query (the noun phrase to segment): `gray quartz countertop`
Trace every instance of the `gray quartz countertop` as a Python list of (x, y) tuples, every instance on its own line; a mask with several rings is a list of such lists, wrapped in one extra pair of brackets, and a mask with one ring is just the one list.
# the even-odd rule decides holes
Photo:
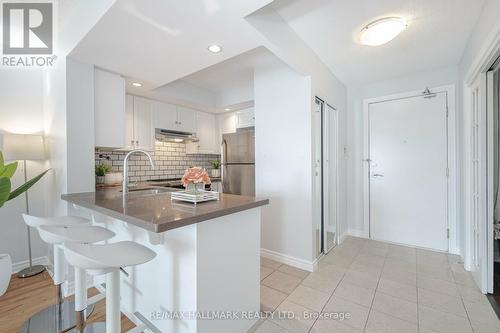
[(220, 200), (200, 203), (196, 205), (177, 201), (171, 201), (170, 193), (147, 194), (147, 195), (130, 192), (125, 201), (119, 188), (102, 188), (92, 192), (69, 194), (61, 195), (62, 200), (84, 207), (137, 226), (158, 233), (227, 215), (250, 209), (269, 204), (269, 200), (251, 197), (227, 194), (220, 194)]

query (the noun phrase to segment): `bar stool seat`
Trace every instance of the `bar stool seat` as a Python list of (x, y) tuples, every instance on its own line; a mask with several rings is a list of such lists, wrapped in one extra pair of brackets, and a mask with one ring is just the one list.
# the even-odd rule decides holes
[[(28, 319), (22, 326), (21, 333), (36, 332), (58, 333), (70, 329), (76, 325), (76, 319), (74, 314), (75, 304), (74, 300), (64, 299), (62, 293), (62, 285), (65, 281), (65, 269), (64, 252), (61, 246), (64, 242), (81, 242), (86, 243), (103, 241), (112, 238), (115, 234), (106, 228), (95, 226), (90, 226), (91, 220), (79, 217), (71, 216), (67, 216), (44, 218), (22, 214), (26, 224), (31, 227), (36, 227), (43, 241), (54, 246), (54, 273), (52, 278), (57, 289), (57, 303), (37, 313)], [(84, 316), (89, 316), (93, 310), (93, 306), (86, 309)]]
[(81, 244), (95, 243), (109, 239), (115, 236), (115, 233), (103, 227), (97, 226), (80, 226), (82, 225), (73, 226), (43, 225), (38, 228), (39, 234), (43, 241), (50, 244), (75, 243), (83, 243)]
[[(139, 265), (155, 259), (156, 253), (143, 245), (130, 241), (122, 241), (114, 243), (102, 245), (92, 244), (86, 244), (66, 243), (64, 249), (64, 253), (67, 261), (75, 267), (75, 273), (77, 277), (82, 274), (77, 272), (83, 270), (93, 275), (102, 274), (106, 274), (106, 321), (104, 326), (102, 323), (97, 323), (86, 325), (77, 326), (76, 332), (94, 332), (121, 333), (120, 312), (120, 268)], [(79, 289), (81, 289), (81, 283), (75, 282), (75, 299), (80, 308), (84, 307), (85, 299), (79, 300)]]

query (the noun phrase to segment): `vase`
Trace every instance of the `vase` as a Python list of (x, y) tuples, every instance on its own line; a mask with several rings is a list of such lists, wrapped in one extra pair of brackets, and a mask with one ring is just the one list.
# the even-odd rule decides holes
[(6, 291), (9, 285), (12, 273), (12, 263), (10, 255), (6, 254), (0, 254), (0, 296), (2, 296)]
[(105, 176), (96, 176), (96, 184), (104, 184)]
[(204, 190), (204, 183), (189, 183), (186, 188), (186, 192), (192, 193), (196, 193)]

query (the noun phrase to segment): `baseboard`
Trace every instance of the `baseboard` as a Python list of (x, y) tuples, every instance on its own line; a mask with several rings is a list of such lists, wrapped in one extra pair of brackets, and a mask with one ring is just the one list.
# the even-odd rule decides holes
[[(43, 257), (33, 258), (32, 261), (33, 265), (42, 265), (46, 267), (50, 275), (51, 274), (53, 270), (52, 268), (52, 264), (47, 256), (41, 256)], [(25, 260), (23, 261), (17, 262), (12, 264), (12, 268), (13, 274), (18, 272), (25, 268), (29, 267), (29, 260)]]
[(318, 260), (310, 261), (294, 257), (267, 249), (261, 248), (261, 256), (281, 263), (311, 272), (317, 271)]

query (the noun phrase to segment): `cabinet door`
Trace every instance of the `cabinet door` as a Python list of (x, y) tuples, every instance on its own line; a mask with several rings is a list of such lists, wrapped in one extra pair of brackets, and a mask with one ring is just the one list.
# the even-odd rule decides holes
[(154, 101), (139, 97), (134, 96), (134, 133), (135, 143), (136, 147), (148, 150), (154, 150), (154, 139), (153, 116), (153, 109)]
[(98, 147), (121, 148), (127, 146), (125, 131), (125, 81), (121, 76), (101, 70), (95, 68), (94, 75), (94, 110), (95, 144)]
[(217, 143), (216, 136), (215, 116), (211, 114), (202, 112), (198, 112), (196, 122), (196, 133), (199, 140), (198, 145), (198, 149), (199, 153), (218, 153), (219, 151)]
[(125, 148), (129, 149), (133, 149), (135, 147), (134, 126), (134, 96), (126, 94), (125, 120)]
[(154, 102), (154, 114), (153, 127), (155, 128), (169, 130), (178, 130), (177, 125), (177, 110), (175, 105), (173, 105), (161, 102)]
[(178, 106), (177, 109), (177, 127), (179, 131), (188, 132), (192, 133), (196, 132), (196, 111), (193, 110), (185, 107)]
[(251, 127), (255, 126), (254, 110), (253, 108), (249, 108), (249, 109), (242, 110), (237, 112), (237, 128), (244, 128)]

